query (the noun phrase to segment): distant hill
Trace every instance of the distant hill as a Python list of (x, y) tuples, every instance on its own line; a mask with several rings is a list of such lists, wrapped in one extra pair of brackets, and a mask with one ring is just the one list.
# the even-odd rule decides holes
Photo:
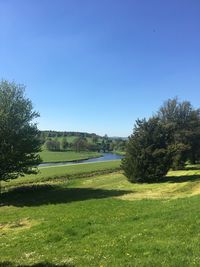
[[(96, 133), (79, 132), (71, 131), (64, 131), (46, 130), (42, 130), (41, 132), (40, 130), (40, 135), (46, 138), (49, 137), (67, 137), (71, 136), (76, 137), (83, 137), (90, 138), (95, 137), (100, 138), (104, 138), (104, 136), (97, 135)], [(109, 137), (106, 135), (107, 138), (114, 140), (128, 140), (128, 137), (124, 137), (116, 136)]]
[(61, 131), (47, 130), (43, 130), (45, 131), (40, 131), (40, 135), (44, 137), (65, 137), (69, 136), (84, 137), (95, 137), (93, 136), (100, 138), (102, 137), (94, 133), (81, 132), (69, 131)]
[[(61, 151), (66, 151), (68, 150), (73, 151), (77, 151), (108, 152), (115, 152), (119, 153), (124, 152), (126, 148), (127, 138), (125, 137), (108, 137), (107, 135), (101, 136), (94, 133), (67, 131), (44, 130), (39, 132), (39, 136), (42, 146), (42, 150)], [(63, 147), (63, 142), (66, 142), (65, 147)]]

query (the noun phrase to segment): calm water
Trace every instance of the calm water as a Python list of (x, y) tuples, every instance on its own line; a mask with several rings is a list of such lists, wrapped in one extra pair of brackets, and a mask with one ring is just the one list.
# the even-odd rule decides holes
[(109, 153), (104, 153), (103, 156), (96, 158), (89, 159), (85, 160), (72, 161), (66, 162), (52, 163), (54, 162), (50, 163), (43, 163), (39, 165), (39, 167), (46, 166), (53, 166), (66, 165), (75, 164), (84, 163), (97, 162), (108, 161), (122, 159), (123, 157), (123, 156), (115, 154)]

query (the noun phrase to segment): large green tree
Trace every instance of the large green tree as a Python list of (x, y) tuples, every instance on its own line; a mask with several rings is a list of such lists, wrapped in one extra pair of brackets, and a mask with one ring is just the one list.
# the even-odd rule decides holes
[(81, 137), (81, 136), (77, 138), (73, 141), (73, 144), (72, 144), (74, 148), (76, 151), (77, 152), (83, 151), (87, 149), (88, 143), (87, 138), (85, 137)]
[(195, 163), (200, 160), (200, 110), (192, 107), (191, 103), (187, 101), (179, 102), (177, 98), (166, 100), (154, 117), (153, 117), (148, 120), (137, 120), (133, 133), (129, 138), (126, 156), (122, 163), (122, 167), (124, 170), (125, 174), (131, 182), (145, 182), (156, 181), (162, 178), (170, 168), (177, 169), (183, 169), (187, 160), (188, 161)]
[(168, 129), (170, 134), (170, 141), (171, 147), (174, 151), (173, 156), (173, 162), (172, 167), (175, 169), (183, 168), (187, 160), (190, 160), (191, 163), (196, 163), (196, 161), (200, 159), (200, 109), (195, 109), (189, 101), (185, 101), (181, 102), (176, 98), (172, 99), (168, 99), (161, 107), (158, 112), (158, 116), (162, 123), (164, 123)]
[(23, 85), (20, 85), (3, 80), (0, 83), (0, 181), (17, 178), (19, 176), (23, 176), (24, 174), (35, 173), (37, 172), (37, 168), (35, 168), (41, 161), (38, 153), (40, 149), (39, 133), (34, 119), (38, 117), (38, 113), (33, 110), (32, 102), (24, 96), (25, 88)]
[(137, 120), (134, 129), (133, 134), (129, 138), (127, 146), (127, 150), (125, 158), (122, 161), (122, 167), (126, 176), (130, 182), (154, 182), (159, 180), (166, 175), (171, 165), (171, 153), (168, 149), (168, 132), (165, 126), (160, 121), (158, 117), (153, 117), (148, 120), (144, 119), (142, 120)]
[(63, 150), (67, 150), (67, 149), (69, 145), (69, 143), (67, 141), (66, 137), (63, 137), (62, 140), (61, 145)]
[(47, 150), (52, 151), (60, 151), (61, 146), (59, 141), (57, 140), (47, 140), (45, 143), (45, 148), (46, 146)]

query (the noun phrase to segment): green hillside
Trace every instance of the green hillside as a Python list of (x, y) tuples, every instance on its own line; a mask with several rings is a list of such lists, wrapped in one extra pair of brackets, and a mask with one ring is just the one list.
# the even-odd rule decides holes
[(103, 163), (94, 163), (57, 167), (41, 168), (41, 172), (37, 176), (30, 175), (2, 185), (6, 186), (2, 195), (2, 205), (0, 209), (0, 217), (1, 239), (0, 245), (1, 257), (1, 266), (113, 266), (199, 266), (199, 255), (200, 238), (199, 234), (200, 220), (199, 206), (200, 200), (200, 169), (170, 172), (163, 183), (149, 184), (130, 184), (119, 169), (120, 161)]

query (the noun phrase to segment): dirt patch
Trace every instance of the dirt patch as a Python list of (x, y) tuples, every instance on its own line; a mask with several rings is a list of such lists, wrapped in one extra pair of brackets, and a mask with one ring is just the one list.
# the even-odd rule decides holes
[(30, 220), (29, 218), (26, 218), (22, 219), (18, 221), (10, 223), (0, 224), (0, 231), (5, 232), (12, 231), (16, 231), (20, 230), (29, 229), (33, 226), (37, 224), (38, 224), (38, 222), (34, 220)]

